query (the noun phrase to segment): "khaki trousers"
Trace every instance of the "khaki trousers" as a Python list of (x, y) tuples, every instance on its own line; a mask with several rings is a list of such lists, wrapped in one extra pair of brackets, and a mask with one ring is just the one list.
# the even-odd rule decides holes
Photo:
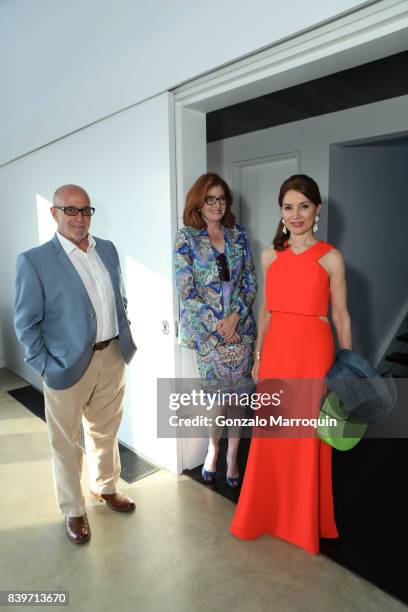
[(54, 482), (58, 505), (62, 513), (71, 517), (84, 515), (85, 505), (81, 485), (81, 479), (83, 452), (79, 445), (81, 421), (83, 423), (88, 467), (91, 490), (100, 493), (115, 493), (120, 474), (120, 461), (117, 436), (122, 414), (122, 404), (125, 386), (125, 363), (122, 356), (118, 340), (112, 340), (106, 349), (93, 352), (91, 360), (82, 378), (75, 385), (63, 390), (53, 390), (44, 383), (45, 411), (52, 454)]

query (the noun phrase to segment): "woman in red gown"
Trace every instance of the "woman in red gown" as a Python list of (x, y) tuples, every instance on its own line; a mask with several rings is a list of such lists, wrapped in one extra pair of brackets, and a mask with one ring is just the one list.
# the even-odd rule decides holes
[[(259, 317), (259, 328), (253, 373), (254, 380), (279, 379), (323, 379), (334, 360), (334, 345), (330, 325), (327, 318), (329, 301), (340, 347), (351, 349), (351, 324), (347, 307), (344, 262), (341, 253), (326, 242), (314, 238), (321, 206), (320, 191), (314, 180), (304, 175), (294, 175), (285, 181), (280, 189), (279, 202), (283, 216), (272, 245), (261, 254), (265, 283), (264, 298)], [(253, 539), (266, 532), (315, 554), (319, 553), (319, 537), (332, 538), (338, 537), (333, 506), (331, 468), (331, 447), (316, 437), (292, 438), (253, 437), (241, 493), (231, 528), (232, 534), (243, 539)]]

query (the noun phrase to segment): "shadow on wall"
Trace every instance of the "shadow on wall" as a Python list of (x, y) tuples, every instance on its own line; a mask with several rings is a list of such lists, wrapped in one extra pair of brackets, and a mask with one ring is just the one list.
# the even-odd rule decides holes
[(3, 318), (0, 314), (0, 367), (4, 367), (5, 366), (5, 362), (4, 349), (3, 350), (4, 344), (3, 339), (2, 324)]
[(13, 307), (7, 304), (2, 304), (0, 307), (0, 321), (2, 322), (3, 332), (2, 341), (3, 341), (5, 364), (7, 368), (16, 373), (24, 379), (32, 383), (38, 388), (40, 379), (34, 372), (31, 367), (25, 364), (24, 357), (24, 352), (22, 347), (17, 341), (14, 329), (14, 312)]
[(354, 349), (367, 358), (371, 355), (372, 348), (375, 343), (376, 334), (374, 333), (372, 311), (371, 305), (373, 297), (371, 288), (367, 278), (365, 276), (352, 261), (348, 261), (347, 253), (340, 246), (343, 242), (343, 234), (345, 233), (347, 224), (344, 211), (341, 207), (335, 200), (331, 200), (329, 218), (332, 225), (336, 227), (336, 242), (333, 244), (341, 250), (346, 261), (346, 275), (348, 295), (347, 298), (349, 311), (351, 315), (353, 344)]
[[(14, 285), (15, 259), (9, 269), (9, 291), (11, 292), (9, 305), (2, 304), (0, 315), (0, 367), (4, 367), (7, 363), (8, 368), (22, 376), (33, 384), (39, 389), (41, 386), (39, 376), (28, 366), (26, 366), (23, 356), (23, 350), (16, 340), (14, 329), (14, 313), (12, 305), (14, 302)], [(36, 194), (35, 198), (37, 218), (37, 230), (38, 234), (33, 244), (29, 244), (25, 248), (31, 247), (42, 244), (51, 239), (55, 232), (56, 226), (54, 221), (50, 212), (51, 202), (39, 194)]]

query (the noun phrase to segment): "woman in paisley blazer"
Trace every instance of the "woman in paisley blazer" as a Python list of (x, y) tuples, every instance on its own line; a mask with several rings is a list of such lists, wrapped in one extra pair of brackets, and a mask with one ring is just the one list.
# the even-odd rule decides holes
[[(199, 177), (188, 192), (183, 217), (184, 226), (177, 234), (174, 254), (177, 286), (181, 303), (180, 329), (179, 334), (181, 344), (194, 349), (199, 375), (205, 392), (247, 394), (253, 390), (251, 371), (256, 330), (255, 320), (251, 309), (256, 293), (256, 280), (249, 242), (245, 230), (235, 223), (235, 218), (231, 211), (233, 196), (226, 182), (216, 174), (208, 173)], [(240, 481), (237, 464), (237, 454), (241, 431), (235, 427), (233, 436), (229, 431), (227, 462), (227, 482), (230, 487), (237, 487)], [(210, 484), (215, 480), (220, 431), (212, 429), (210, 433), (209, 447), (202, 471), (203, 481)], [(227, 417), (242, 417), (246, 409), (235, 405), (218, 407), (218, 414), (226, 413)]]

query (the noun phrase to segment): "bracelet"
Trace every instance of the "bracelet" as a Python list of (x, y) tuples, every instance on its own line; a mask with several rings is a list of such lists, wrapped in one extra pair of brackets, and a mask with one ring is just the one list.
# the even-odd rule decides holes
[(255, 351), (254, 354), (254, 359), (256, 360), (260, 360), (261, 356), (261, 351)]

